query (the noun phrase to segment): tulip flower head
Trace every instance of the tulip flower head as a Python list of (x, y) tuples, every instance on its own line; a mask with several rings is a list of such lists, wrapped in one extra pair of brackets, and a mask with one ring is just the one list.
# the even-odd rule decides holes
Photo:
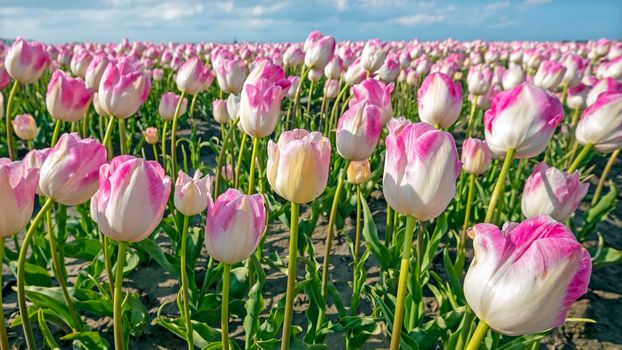
[(352, 161), (349, 165), (347, 171), (347, 176), (348, 182), (355, 185), (359, 185), (365, 183), (370, 179), (371, 175), (370, 164), (368, 159), (361, 161)]
[(352, 97), (348, 105), (351, 107), (363, 101), (367, 101), (370, 104), (376, 105), (380, 110), (382, 125), (384, 125), (392, 119), (394, 114), (391, 103), (391, 97), (394, 87), (394, 83), (387, 84), (375, 79), (370, 78), (363, 81), (359, 84), (352, 87)]
[(453, 124), (457, 119), (461, 111), (462, 103), (462, 88), (459, 82), (454, 82), (449, 75), (437, 72), (427, 76), (423, 82), (417, 94), (419, 115), (422, 121), (432, 125), (440, 125), (441, 128), (447, 128)]
[(0, 158), (0, 237), (9, 237), (21, 231), (30, 220), (34, 207), (35, 194), (39, 173), (36, 169), (29, 169), (20, 161), (12, 161), (8, 158)]
[(466, 173), (473, 174), (483, 174), (488, 168), (492, 158), (492, 154), (485, 141), (473, 138), (470, 138), (463, 141), (461, 159), (463, 168)]
[(206, 209), (211, 201), (212, 183), (212, 176), (207, 176), (203, 177), (201, 171), (196, 171), (192, 178), (182, 171), (180, 171), (175, 184), (174, 200), (175, 208), (184, 215), (189, 216), (197, 215)]
[(378, 106), (363, 100), (349, 108), (339, 120), (336, 133), (336, 144), (338, 153), (344, 158), (349, 160), (360, 161), (367, 159), (373, 154), (379, 139), (382, 127), (381, 113)]
[(17, 115), (12, 121), (12, 125), (15, 133), (20, 139), (27, 141), (31, 141), (36, 137), (38, 130), (37, 125), (32, 115), (28, 114)]
[(585, 109), (577, 125), (576, 132), (576, 140), (583, 145), (592, 144), (595, 150), (604, 153), (609, 153), (622, 148), (622, 93), (609, 92), (600, 95), (594, 104)]
[(93, 93), (91, 89), (87, 88), (84, 82), (81, 78), (72, 78), (67, 76), (63, 71), (57, 69), (53, 74), (48, 86), (46, 97), (46, 104), (48, 111), (53, 118), (68, 122), (73, 122), (81, 120), (89, 107)]
[(214, 80), (211, 72), (199, 58), (195, 57), (182, 64), (177, 73), (176, 79), (177, 89), (190, 95), (194, 95), (204, 90), (204, 87), (208, 81)]
[[(171, 92), (166, 92), (168, 93), (163, 94), (160, 100), (158, 111), (162, 119), (167, 121), (171, 121), (174, 119), (175, 113), (179, 100), (182, 97)], [(187, 100), (188, 99), (184, 98), (181, 104), (180, 109), (178, 115), (179, 118), (186, 113), (187, 107)]]
[(12, 78), (23, 84), (29, 84), (38, 80), (47, 66), (50, 62), (49, 56), (43, 45), (37, 42), (28, 42), (22, 38), (17, 38), (13, 43), (4, 60), (6, 70)]
[(98, 91), (98, 96), (100, 108), (107, 113), (107, 115), (122, 119), (126, 119), (135, 114), (146, 100), (148, 96), (151, 84), (150, 80), (146, 74), (137, 70), (128, 60), (121, 60), (115, 63), (109, 63), (101, 79)]
[(158, 132), (157, 128), (153, 127), (149, 127), (143, 131), (143, 136), (148, 144), (154, 145), (158, 143), (159, 135), (158, 137)]
[(312, 36), (310, 35), (305, 44), (305, 57), (304, 61), (306, 66), (322, 70), (334, 56), (336, 41), (332, 36), (324, 36), (320, 33), (319, 35), (316, 34)]

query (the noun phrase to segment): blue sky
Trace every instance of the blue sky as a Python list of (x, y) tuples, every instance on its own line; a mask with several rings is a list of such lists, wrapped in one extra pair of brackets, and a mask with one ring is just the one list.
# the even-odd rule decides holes
[(312, 0), (303, 1), (287, 0), (257, 1), (229, 0), (220, 1), (182, 0), (47, 0), (0, 0), (0, 36), (11, 38), (20, 36), (52, 43), (79, 41), (117, 42), (124, 37), (134, 40), (146, 40), (156, 42), (238, 41), (302, 41), (311, 30), (318, 29), (341, 40), (358, 40), (378, 37), (384, 40), (409, 40), (415, 38), (426, 40), (444, 39), (449, 37), (460, 40), (569, 40), (606, 38), (622, 40), (622, 0), (515, 0), (480, 1), (440, 0), (417, 1), (395, 0), (338, 0), (334, 1)]

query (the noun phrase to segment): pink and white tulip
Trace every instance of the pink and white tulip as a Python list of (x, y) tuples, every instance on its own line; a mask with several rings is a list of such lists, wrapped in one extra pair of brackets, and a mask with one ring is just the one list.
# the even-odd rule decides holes
[(88, 109), (93, 95), (92, 90), (86, 87), (84, 81), (80, 78), (72, 78), (68, 76), (61, 70), (57, 70), (53, 74), (48, 86), (46, 96), (46, 106), (50, 114), (53, 118), (68, 122), (73, 122), (81, 120)]
[(13, 235), (25, 228), (33, 213), (35, 196), (39, 174), (36, 169), (29, 169), (20, 161), (12, 161), (8, 158), (0, 158), (0, 237), (5, 238)]
[(394, 88), (394, 83), (386, 84), (373, 78), (369, 78), (352, 87), (352, 97), (348, 105), (351, 107), (363, 101), (367, 101), (368, 103), (376, 105), (379, 108), (381, 117), (382, 125), (384, 125), (392, 119), (394, 114), (391, 103), (391, 94)]
[(601, 94), (596, 101), (584, 111), (576, 129), (576, 138), (578, 142), (584, 145), (591, 144), (595, 150), (604, 153), (609, 153), (622, 148), (622, 93), (609, 92)]
[(49, 56), (43, 45), (37, 42), (28, 42), (22, 38), (17, 38), (13, 43), (4, 60), (6, 69), (12, 78), (23, 84), (29, 84), (38, 80), (47, 66), (50, 62)]
[(361, 64), (363, 68), (368, 72), (374, 72), (378, 70), (383, 64), (385, 60), (387, 53), (382, 42), (378, 39), (374, 39), (366, 42), (361, 53)]
[[(163, 94), (160, 100), (158, 111), (160, 116), (163, 120), (170, 121), (174, 120), (175, 112), (181, 96), (177, 95), (172, 92), (168, 92)], [(180, 117), (186, 113), (187, 107), (187, 100), (188, 99), (184, 98), (181, 103), (180, 108), (178, 113), (178, 117)]]
[(556, 89), (562, 81), (566, 72), (566, 68), (560, 63), (556, 61), (543, 61), (540, 65), (533, 79), (534, 85), (547, 90), (552, 91)]
[(483, 174), (488, 168), (492, 158), (492, 154), (485, 141), (474, 138), (468, 138), (463, 142), (461, 155), (462, 167), (465, 172), (471, 174)]
[(426, 77), (418, 91), (418, 111), (421, 120), (431, 125), (438, 125), (442, 128), (447, 128), (455, 123), (461, 111), (462, 103), (462, 88), (459, 82), (454, 82), (449, 75), (438, 72), (430, 74)]
[(215, 69), (217, 82), (223, 92), (238, 94), (241, 90), (247, 75), (246, 67), (242, 60), (236, 59), (238, 60), (227, 60), (219, 64)]
[(175, 208), (185, 216), (191, 216), (198, 215), (206, 209), (211, 202), (212, 182), (212, 176), (203, 176), (201, 172), (197, 170), (192, 178), (182, 171), (180, 171), (175, 184), (174, 199)]
[(364, 100), (350, 107), (339, 120), (336, 133), (336, 145), (338, 153), (347, 160), (360, 161), (367, 159), (373, 154), (378, 142), (382, 128), (381, 112), (378, 106)]
[(126, 119), (134, 115), (146, 100), (148, 96), (151, 84), (150, 80), (146, 74), (135, 69), (130, 62), (121, 60), (115, 63), (109, 63), (101, 79), (98, 91), (99, 106), (110, 116), (122, 119)]
[(34, 149), (29, 152), (24, 157), (22, 161), (25, 167), (37, 173), (37, 184), (36, 195), (44, 196), (40, 188), (38, 179), (40, 170), (43, 164), (50, 152), (51, 148), (46, 148), (40, 150)]
[(18, 138), (27, 141), (31, 141), (36, 137), (38, 130), (36, 122), (33, 117), (29, 114), (16, 115), (12, 122), (13, 129)]
[(211, 72), (199, 58), (194, 57), (184, 63), (177, 72), (176, 81), (177, 89), (190, 95), (194, 95), (204, 90), (204, 88), (208, 81), (213, 81), (213, 76)]

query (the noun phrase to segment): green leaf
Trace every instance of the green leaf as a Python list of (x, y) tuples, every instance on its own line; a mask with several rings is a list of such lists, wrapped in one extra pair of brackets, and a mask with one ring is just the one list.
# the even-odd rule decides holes
[(380, 240), (377, 233), (377, 229), (368, 205), (365, 199), (361, 195), (361, 202), (363, 210), (363, 221), (364, 225), (362, 231), (363, 236), (375, 258), (380, 262), (383, 270), (388, 270), (392, 265), (391, 253)]
[(42, 333), (44, 342), (48, 348), (55, 350), (60, 349), (59, 345), (55, 341), (47, 325), (43, 311), (40, 307), (37, 313), (37, 318), (41, 333)]

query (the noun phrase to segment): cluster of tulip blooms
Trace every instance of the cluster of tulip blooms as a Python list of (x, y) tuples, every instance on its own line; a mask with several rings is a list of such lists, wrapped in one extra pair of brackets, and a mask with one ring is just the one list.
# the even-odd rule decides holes
[[(429, 348), (442, 343), (444, 348), (471, 350), (517, 343), (537, 345), (548, 330), (565, 324), (570, 306), (587, 291), (593, 263), (604, 246), (590, 252), (582, 245), (617, 195), (613, 184), (607, 196), (600, 196), (622, 144), (622, 42), (603, 40), (584, 43), (474, 42), (341, 42), (315, 31), (301, 44), (157, 44), (123, 41), (120, 45), (84, 44), (48, 45), (17, 38), (11, 45), (0, 45), (0, 90), (0, 116), (4, 117), (0, 165), (0, 254), (15, 275), (19, 310), (8, 325), (22, 329), (27, 349), (56, 348), (59, 341), (84, 349), (111, 348), (106, 338), (86, 322), (88, 317), (113, 316), (114, 349), (132, 348), (131, 337), (139, 337), (150, 317), (138, 297), (123, 291), (123, 275), (152, 259), (179, 280), (178, 314), (158, 315), (155, 323), (186, 341), (189, 349), (199, 348), (255, 349), (324, 347), (330, 333), (345, 333), (345, 344), (327, 347), (357, 349), (373, 334), (386, 337), (391, 349)], [(332, 242), (354, 212), (352, 300), (347, 308), (331, 276)], [(585, 178), (595, 171), (592, 158), (611, 153), (588, 209), (591, 213), (580, 229), (572, 218), (589, 191)], [(266, 272), (287, 275), (286, 295), (266, 313), (262, 295)], [(277, 220), (290, 228), (287, 264), (266, 246)], [(376, 207), (386, 208), (386, 227), (382, 241), (367, 201), (373, 191), (384, 194)], [(317, 262), (311, 237), (322, 214), (328, 218), (322, 264)], [(308, 296), (306, 331), (294, 324), (294, 301), (301, 292)], [(67, 253), (87, 263), (69, 285), (65, 262)], [(9, 337), (2, 309), (0, 349), (9, 350), (19, 336)], [(366, 268), (378, 264), (381, 278), (373, 284), (367, 280)], [(53, 287), (35, 275), (47, 275), (50, 267), (59, 287)], [(229, 337), (230, 322), (245, 329), (239, 339)], [(437, 311), (427, 310), (423, 294), (434, 296)], [(36, 338), (30, 322), (35, 314), (42, 337)], [(362, 300), (371, 304), (371, 315), (357, 310)], [(231, 276), (244, 292), (230, 295)], [(303, 263), (306, 274), (302, 281), (297, 273), (297, 262)], [(329, 299), (339, 314), (327, 315)], [(208, 262), (201, 275), (196, 261)], [(464, 138), (459, 151), (454, 136)], [(572, 111), (571, 120), (564, 120), (565, 110)], [(445, 268), (434, 272), (435, 260)]]

